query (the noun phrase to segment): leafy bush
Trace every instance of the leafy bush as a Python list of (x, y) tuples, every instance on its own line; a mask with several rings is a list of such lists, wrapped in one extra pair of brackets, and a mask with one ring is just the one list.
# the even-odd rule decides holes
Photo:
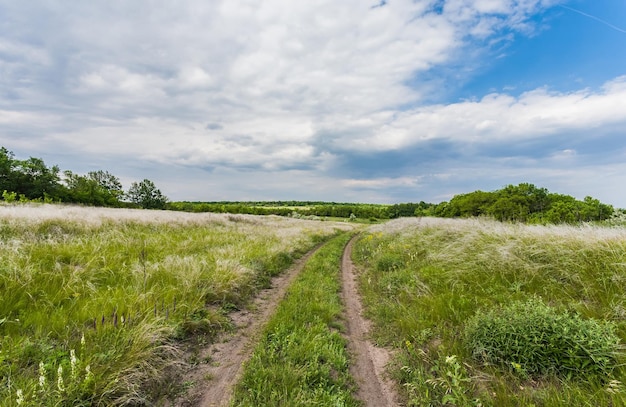
[(465, 339), (475, 358), (487, 364), (495, 364), (506, 367), (523, 376), (534, 376), (554, 373), (559, 376), (569, 378), (596, 375), (607, 375), (616, 367), (619, 343), (614, 324), (590, 319), (583, 319), (579, 315), (560, 312), (546, 305), (539, 298), (526, 301), (513, 303), (508, 306), (485, 312), (479, 312), (468, 321), (465, 330)]

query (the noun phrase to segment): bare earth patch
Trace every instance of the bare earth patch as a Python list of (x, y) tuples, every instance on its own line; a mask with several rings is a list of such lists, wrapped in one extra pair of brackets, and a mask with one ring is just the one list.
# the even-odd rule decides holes
[(349, 348), (354, 358), (351, 369), (351, 373), (355, 380), (358, 387), (357, 398), (364, 402), (365, 407), (391, 407), (400, 405), (392, 382), (385, 374), (385, 369), (390, 359), (389, 351), (383, 348), (377, 347), (369, 340), (370, 322), (363, 317), (362, 308), (355, 278), (354, 266), (351, 260), (351, 254), (354, 237), (346, 246), (342, 259), (342, 282), (343, 286), (342, 295), (344, 301)]
[(250, 357), (258, 340), (258, 336), (266, 323), (274, 312), (279, 302), (283, 299), (287, 289), (302, 269), (311, 255), (320, 247), (318, 246), (296, 262), (289, 270), (272, 280), (272, 287), (261, 291), (248, 309), (236, 311), (229, 315), (235, 327), (234, 331), (225, 333), (214, 343), (201, 350), (199, 356), (199, 360), (210, 360), (210, 363), (203, 363), (195, 366), (193, 370), (185, 375), (186, 381), (196, 383), (195, 387), (175, 403), (176, 407), (191, 406), (216, 407), (228, 406), (234, 387), (239, 380), (243, 370), (243, 365)]

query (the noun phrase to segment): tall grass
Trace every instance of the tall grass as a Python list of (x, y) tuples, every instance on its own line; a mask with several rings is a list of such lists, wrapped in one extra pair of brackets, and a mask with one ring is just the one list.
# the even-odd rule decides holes
[(341, 286), (340, 277), (340, 266), (343, 249), (350, 236), (346, 234), (334, 239), (317, 252), (308, 262), (301, 274), (290, 288), (275, 314), (265, 328), (262, 339), (255, 349), (253, 356), (246, 366), (243, 376), (236, 389), (233, 405), (240, 406), (302, 406), (307, 405), (330, 406), (356, 406), (360, 404), (352, 397), (353, 383), (349, 371), (349, 359), (344, 338), (341, 333), (340, 319), (342, 308), (340, 297)]
[(198, 332), (209, 337), (230, 325), (225, 310), (244, 306), (257, 290), (315, 244), (350, 226), (345, 224), (264, 217), (121, 210), (40, 205), (36, 206), (0, 206), (0, 406), (29, 405), (149, 405), (156, 398), (171, 390), (168, 386), (179, 362), (177, 341)]
[[(496, 309), (529, 309), (514, 306), (535, 299), (542, 314), (561, 322), (570, 314), (574, 321), (598, 321), (578, 324), (594, 328), (608, 344), (615, 344), (606, 332), (613, 331), (622, 345), (626, 339), (626, 229), (591, 226), (530, 226), (498, 223), (486, 220), (404, 219), (373, 227), (356, 245), (354, 256), (361, 271), (360, 282), (368, 314), (376, 322), (376, 340), (399, 349), (393, 374), (401, 384), (408, 405), (492, 405), (501, 406), (534, 405), (539, 406), (626, 405), (626, 371), (621, 365), (626, 360), (620, 351), (609, 356), (617, 358), (611, 370), (602, 365), (602, 375), (559, 374), (562, 364), (554, 368), (554, 374), (528, 375), (524, 365), (529, 360), (519, 360), (504, 366), (485, 362), (488, 358), (477, 358), (466, 337), (468, 320), (477, 325), (485, 322), (479, 315), (493, 316)], [(590, 357), (575, 364), (584, 367), (597, 362)]]

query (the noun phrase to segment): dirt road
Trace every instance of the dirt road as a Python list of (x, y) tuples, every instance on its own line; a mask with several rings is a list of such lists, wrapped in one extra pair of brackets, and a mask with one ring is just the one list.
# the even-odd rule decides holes
[(351, 260), (352, 247), (355, 239), (354, 237), (346, 246), (342, 259), (342, 283), (343, 287), (342, 296), (344, 301), (349, 348), (354, 359), (351, 368), (351, 373), (358, 386), (357, 398), (363, 401), (366, 407), (390, 407), (397, 406), (397, 399), (392, 382), (385, 377), (385, 367), (390, 357), (387, 350), (375, 346), (368, 338), (370, 327), (369, 321), (364, 318), (360, 298), (357, 287), (354, 265)]
[[(310, 256), (314, 254), (318, 247), (299, 260), (286, 272), (272, 281), (272, 287), (261, 292), (251, 307), (254, 311), (242, 310), (230, 315), (236, 327), (231, 334), (225, 334), (215, 343), (202, 350), (199, 359), (211, 359), (211, 364), (200, 364), (187, 376), (188, 380), (199, 384), (185, 396), (176, 402), (176, 406), (224, 407), (229, 405), (232, 392), (242, 373), (243, 365), (250, 357), (259, 335), (264, 326), (274, 312), (279, 302), (283, 299), (287, 289), (305, 265)], [(351, 372), (358, 386), (357, 397), (364, 402), (365, 407), (390, 407), (397, 406), (395, 393), (391, 382), (385, 379), (384, 370), (389, 357), (387, 350), (375, 347), (368, 339), (369, 325), (362, 315), (362, 308), (355, 279), (354, 267), (350, 259), (354, 237), (346, 246), (342, 259), (342, 297), (345, 307), (346, 334), (349, 344), (349, 349), (354, 358)]]
[(302, 269), (308, 259), (322, 246), (318, 246), (301, 258), (286, 272), (272, 279), (272, 286), (261, 291), (254, 301), (249, 310), (241, 310), (228, 314), (236, 328), (231, 332), (225, 333), (212, 344), (203, 349), (199, 356), (200, 360), (209, 359), (211, 363), (198, 365), (194, 370), (187, 375), (187, 381), (197, 383), (196, 387), (191, 390), (182, 398), (178, 400), (175, 405), (179, 407), (201, 406), (206, 407), (221, 407), (229, 405), (232, 392), (243, 370), (243, 365), (250, 357), (263, 327), (274, 312), (278, 304), (284, 296), (287, 289)]

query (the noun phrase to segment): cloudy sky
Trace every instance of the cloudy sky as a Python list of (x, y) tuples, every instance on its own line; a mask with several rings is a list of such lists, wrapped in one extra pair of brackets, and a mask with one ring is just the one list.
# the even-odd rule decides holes
[(441, 202), (458, 193), (496, 189), (525, 181), (582, 199), (588, 194), (614, 206), (626, 206), (626, 0), (192, 0), (177, 2), (157, 0), (24, 1), (0, 0), (0, 144), (14, 152), (17, 158), (38, 157), (80, 174), (101, 168), (119, 176), (126, 188), (134, 181), (149, 178), (172, 200), (310, 200), (387, 203), (414, 201)]

